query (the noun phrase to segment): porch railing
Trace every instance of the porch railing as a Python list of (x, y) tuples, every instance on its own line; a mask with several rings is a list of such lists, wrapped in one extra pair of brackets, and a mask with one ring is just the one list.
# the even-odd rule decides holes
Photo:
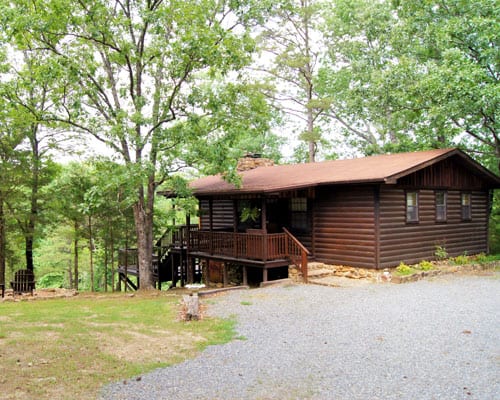
[(204, 253), (214, 256), (218, 256), (259, 261), (268, 261), (288, 259), (301, 268), (305, 282), (307, 279), (307, 258), (309, 251), (288, 231), (284, 228), (284, 233), (271, 234), (259, 233), (242, 233), (207, 231), (194, 231), (190, 232), (189, 251)]
[(173, 246), (178, 247), (183, 247), (187, 246), (189, 233), (194, 232), (198, 230), (198, 225), (193, 224), (191, 225), (185, 225), (173, 227), (173, 229), (167, 229), (161, 238), (156, 242), (156, 247), (169, 247)]
[(287, 244), (288, 256), (295, 265), (300, 266), (304, 282), (307, 283), (308, 279), (308, 263), (307, 258), (310, 253), (300, 241), (294, 236), (285, 228), (283, 228), (284, 232), (287, 237)]

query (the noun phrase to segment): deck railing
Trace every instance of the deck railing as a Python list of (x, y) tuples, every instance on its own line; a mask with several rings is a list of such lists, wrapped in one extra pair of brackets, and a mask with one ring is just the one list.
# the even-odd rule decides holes
[(259, 233), (241, 233), (209, 231), (195, 231), (190, 233), (189, 251), (210, 254), (208, 255), (260, 261), (270, 261), (284, 259), (288, 259), (300, 267), (305, 281), (307, 281), (307, 258), (309, 252), (288, 230), (284, 229), (284, 233), (271, 234)]
[(156, 242), (156, 247), (168, 247), (172, 246), (177, 247), (183, 247), (187, 246), (189, 233), (194, 232), (198, 230), (198, 225), (191, 224), (193, 225), (185, 225), (173, 227), (173, 229), (167, 229), (161, 238)]
[[(277, 260), (289, 260), (294, 264), (300, 267), (303, 275), (304, 281), (307, 282), (307, 259), (309, 252), (288, 230), (284, 229), (284, 233), (268, 234), (259, 230), (254, 233), (245, 233), (210, 231), (200, 231), (197, 225), (185, 225), (174, 231), (169, 231), (155, 244), (153, 262), (153, 271), (157, 273), (158, 263), (165, 251), (173, 247), (184, 248), (190, 253), (204, 253), (211, 256), (232, 258), (236, 260), (241, 259), (266, 262)], [(119, 265), (123, 268), (137, 269), (137, 249), (121, 249), (119, 256)]]
[(300, 241), (296, 238), (285, 228), (283, 228), (284, 232), (287, 237), (287, 248), (288, 256), (295, 265), (300, 266), (303, 277), (304, 282), (307, 283), (308, 277), (308, 263), (307, 258), (310, 253)]
[(286, 236), (284, 233), (274, 234), (256, 234), (227, 232), (205, 231), (195, 231), (190, 234), (189, 252), (198, 252), (240, 259), (244, 259), (265, 261), (269, 261), (286, 258), (287, 253), (286, 240)]

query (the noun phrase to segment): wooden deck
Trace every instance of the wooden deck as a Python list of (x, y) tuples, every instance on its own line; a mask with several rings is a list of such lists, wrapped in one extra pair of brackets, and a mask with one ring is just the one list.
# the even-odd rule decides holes
[(251, 266), (266, 269), (287, 266), (291, 264), (300, 265), (305, 280), (307, 280), (307, 258), (309, 251), (285, 228), (283, 233), (269, 234), (262, 232), (241, 233), (231, 232), (203, 231), (198, 230), (189, 233), (189, 255), (197, 257), (235, 263), (247, 266)]
[[(199, 260), (213, 260), (236, 264), (246, 267), (255, 267), (263, 270), (263, 278), (267, 281), (267, 269), (283, 267), (293, 264), (300, 266), (305, 280), (307, 280), (307, 258), (310, 252), (291, 234), (285, 228), (283, 233), (268, 234), (259, 230), (245, 233), (216, 231), (201, 231), (196, 225), (180, 226), (176, 231), (168, 231), (156, 244), (152, 267), (155, 280), (160, 287), (162, 281), (172, 280), (174, 283), (179, 278), (182, 284), (201, 274)], [(123, 281), (125, 282), (128, 275), (137, 276), (137, 249), (128, 249), (121, 251), (119, 271), (123, 276)]]

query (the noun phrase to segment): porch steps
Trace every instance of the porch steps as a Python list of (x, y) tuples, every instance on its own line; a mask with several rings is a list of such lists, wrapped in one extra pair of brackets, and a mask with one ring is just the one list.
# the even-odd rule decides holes
[(329, 265), (313, 262), (308, 264), (308, 283), (310, 284), (333, 287), (358, 287), (373, 283), (375, 281), (371, 275), (360, 269)]
[(333, 271), (329, 269), (309, 269), (308, 272), (308, 279), (317, 279), (325, 277), (330, 276), (333, 274)]

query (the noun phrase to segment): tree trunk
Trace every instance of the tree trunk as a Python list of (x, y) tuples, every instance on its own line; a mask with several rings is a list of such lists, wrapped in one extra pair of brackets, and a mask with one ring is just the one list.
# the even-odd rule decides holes
[(107, 292), (107, 285), (108, 267), (108, 243), (106, 243), (107, 241), (105, 242), (104, 251), (104, 277), (103, 275), (104, 281), (104, 291)]
[(0, 192), (0, 283), (3, 284), (5, 283), (5, 276), (6, 258), (6, 254), (5, 221), (4, 208), (3, 197)]
[(311, 63), (311, 50), (309, 32), (310, 21), (309, 12), (309, 3), (307, 0), (303, 0), (301, 5), (304, 12), (303, 22), (304, 28), (304, 40), (306, 61), (305, 68), (305, 74), (307, 98), (307, 128), (308, 144), (309, 162), (315, 162), (316, 148), (316, 141), (314, 129), (314, 121), (313, 108), (309, 107), (313, 98), (313, 79), (312, 75), (313, 73)]
[(28, 232), (25, 238), (25, 251), (26, 265), (26, 269), (32, 271), (34, 270), (33, 255), (33, 237)]
[(25, 233), (25, 243), (26, 269), (34, 271), (33, 253), (35, 229), (36, 221), (39, 210), (38, 202), (39, 190), (40, 170), (41, 158), (39, 146), (39, 142), (37, 138), (38, 124), (35, 124), (32, 128), (32, 137), (31, 142), (33, 162), (32, 171), (32, 181), (30, 205), (30, 211)]
[(74, 286), (73, 286), (75, 290), (78, 290), (79, 282), (79, 269), (78, 260), (79, 256), (78, 245), (78, 232), (79, 226), (78, 222), (75, 222), (74, 227), (74, 231), (75, 235), (74, 240)]
[(94, 275), (93, 254), (93, 247), (92, 226), (92, 219), (90, 215), (89, 214), (88, 221), (89, 237), (89, 241), (88, 245), (90, 254), (90, 272), (91, 288), (91, 292), (94, 292), (95, 287), (94, 284)]
[(111, 261), (111, 289), (113, 293), (115, 289), (115, 260), (114, 256), (115, 251), (114, 246), (114, 231), (112, 225), (111, 226), (111, 236), (110, 241), (111, 241), (110, 245)]
[(153, 241), (153, 214), (154, 192), (154, 174), (148, 178), (147, 193), (145, 197), (143, 187), (139, 188), (139, 194), (137, 203), (133, 206), (137, 238), (138, 263), (139, 271), (139, 290), (150, 290), (154, 289), (154, 285), (152, 271)]
[(189, 321), (194, 320), (199, 320), (200, 315), (199, 310), (199, 298), (197, 294), (192, 294), (188, 295), (183, 295), (183, 299), (185, 310), (185, 320)]

